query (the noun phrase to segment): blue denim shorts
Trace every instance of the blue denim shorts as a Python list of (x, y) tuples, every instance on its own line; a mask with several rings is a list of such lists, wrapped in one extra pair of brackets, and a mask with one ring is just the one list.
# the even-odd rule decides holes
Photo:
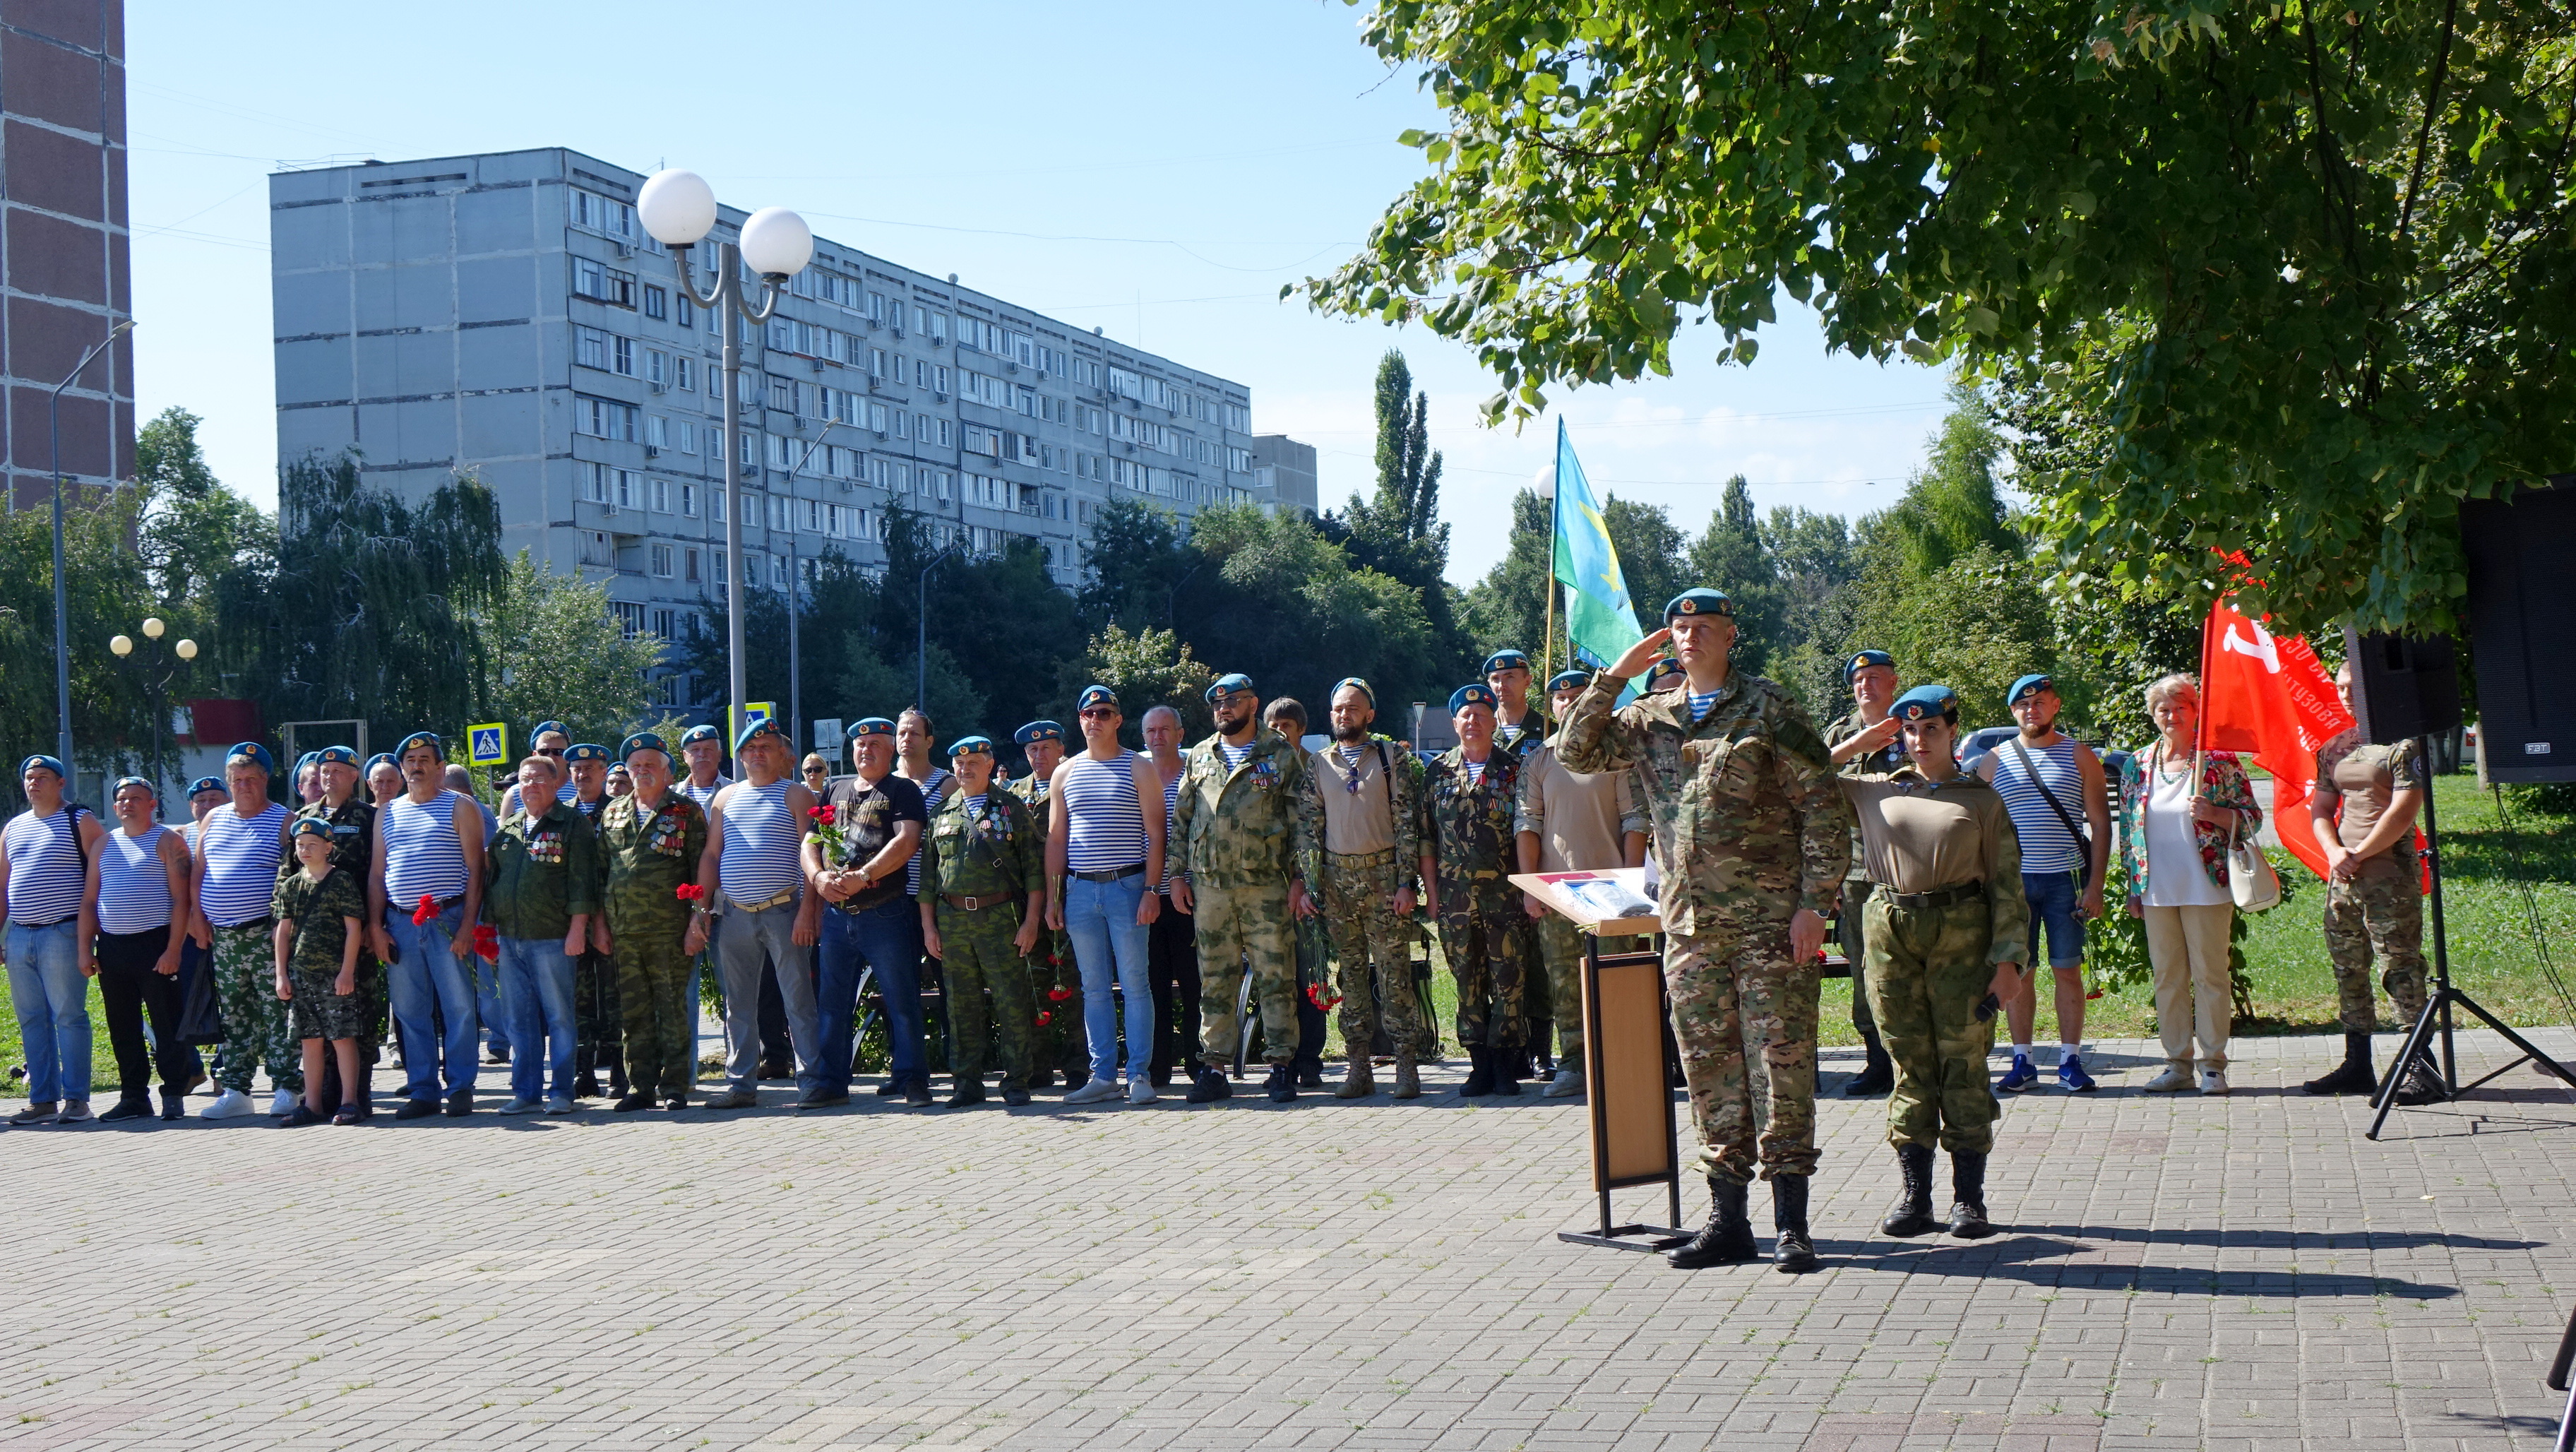
[(2085, 926), (2076, 911), (2080, 896), (2076, 871), (2021, 874), (2029, 910), (2029, 954), (2032, 965), (2038, 962), (2041, 935), (2044, 927), (2048, 946), (2047, 962), (2055, 969), (2081, 966), (2085, 941)]

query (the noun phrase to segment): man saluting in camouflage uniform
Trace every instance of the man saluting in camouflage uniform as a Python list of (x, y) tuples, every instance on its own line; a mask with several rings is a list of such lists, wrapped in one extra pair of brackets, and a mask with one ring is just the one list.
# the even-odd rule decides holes
[(691, 960), (705, 945), (710, 917), (706, 902), (678, 895), (684, 884), (692, 891), (708, 836), (708, 817), (693, 801), (671, 789), (671, 756), (661, 736), (642, 732), (626, 738), (620, 749), (635, 791), (601, 809), (597, 825), (605, 878), (602, 915), (593, 921), (594, 949), (615, 961), (631, 1091), (612, 1106), (619, 1113), (650, 1108), (658, 1090), (667, 1110), (683, 1110), (695, 1073), (695, 1050), (686, 1003)]
[[(1758, 1258), (1746, 1210), (1747, 1184), (1758, 1166), (1773, 1188), (1777, 1267), (1788, 1272), (1815, 1268), (1807, 1227), (1808, 1185), (1817, 1160), (1813, 1139), (1814, 1050), (1818, 1016), (1818, 957), (1850, 855), (1850, 817), (1834, 787), (1825, 747), (1803, 708), (1773, 681), (1731, 672), (1727, 658), (1736, 634), (1729, 597), (1705, 586), (1686, 591), (1667, 604), (1664, 627), (1631, 648), (1578, 697), (1555, 748), (1568, 769), (1596, 774), (1642, 766), (1661, 884), (1667, 984), (1713, 1207), (1705, 1228), (1669, 1255), (1682, 1269)], [(1682, 688), (1614, 709), (1618, 694), (1669, 639), (1687, 676)], [(1745, 1072), (1747, 1052), (1759, 1052), (1767, 1072), (1767, 1120), (1758, 1135)]]

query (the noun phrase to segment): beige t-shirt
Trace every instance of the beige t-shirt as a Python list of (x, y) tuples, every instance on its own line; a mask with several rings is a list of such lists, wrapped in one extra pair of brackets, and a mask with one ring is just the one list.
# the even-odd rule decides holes
[[(1322, 802), (1325, 821), (1324, 850), (1337, 855), (1366, 855), (1394, 848), (1390, 788), (1377, 742), (1361, 742), (1358, 748), (1355, 766), (1347, 765), (1337, 743), (1308, 753)], [(1395, 760), (1391, 749), (1385, 753), (1389, 765)], [(1356, 792), (1350, 788), (1354, 778), (1358, 783)]]
[[(1899, 893), (1915, 894), (1995, 879), (2005, 868), (2002, 848), (2013, 830), (2002, 797), (1989, 785), (1964, 773), (1936, 786), (1910, 767), (1885, 775), (1838, 776), (1836, 780), (1858, 817), (1868, 878)], [(2017, 845), (2011, 856), (2017, 872)]]
[(1514, 833), (1529, 832), (1539, 837), (1541, 872), (1557, 872), (1625, 867), (1625, 834), (1648, 832), (1649, 826), (1630, 771), (1590, 774), (1574, 772), (1561, 764), (1552, 741), (1534, 749), (1523, 766), (1515, 806)]
[[(2396, 792), (2423, 788), (2421, 765), (2415, 745), (2372, 745), (2363, 741), (2357, 728), (2338, 735), (2318, 749), (2316, 760), (2318, 782), (2340, 796), (2336, 832), (2341, 845), (2350, 851), (2365, 842), (2389, 810)], [(2412, 878), (2415, 874), (2413, 837), (2408, 834), (2356, 868), (2358, 875)]]

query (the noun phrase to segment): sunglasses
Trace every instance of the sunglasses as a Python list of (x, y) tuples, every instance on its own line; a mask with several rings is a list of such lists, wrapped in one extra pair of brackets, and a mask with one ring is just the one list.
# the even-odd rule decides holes
[(1087, 720), (1105, 719), (1119, 716), (1121, 714), (1116, 708), (1106, 707), (1096, 707), (1078, 711), (1078, 719)]
[(539, 748), (537, 754), (560, 758), (566, 754), (567, 748)]

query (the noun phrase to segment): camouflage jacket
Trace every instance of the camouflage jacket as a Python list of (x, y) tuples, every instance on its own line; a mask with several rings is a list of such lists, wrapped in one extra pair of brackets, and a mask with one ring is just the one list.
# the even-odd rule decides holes
[(1522, 759), (1497, 744), (1484, 764), (1480, 780), (1471, 782), (1462, 747), (1455, 747), (1426, 763), (1421, 830), (1424, 853), (1436, 858), (1440, 885), (1445, 893), (1498, 887), (1516, 868), (1514, 823)]
[(606, 803), (597, 814), (598, 845), (604, 873), (601, 901), (612, 934), (622, 937), (635, 932), (666, 933), (676, 940), (685, 930), (692, 905), (675, 894), (681, 883), (694, 883), (710, 827), (703, 809), (674, 789), (668, 789), (656, 809), (646, 810), (632, 794)]
[(282, 828), (285, 847), (279, 869), (280, 882), (301, 870), (292, 850), (292, 823), (310, 816), (327, 821), (333, 826), (331, 860), (335, 866), (350, 869), (363, 881), (371, 865), (376, 808), (354, 794), (336, 810), (317, 802), (292, 814)]
[[(1524, 763), (1552, 734), (1554, 726), (1545, 709), (1534, 699), (1528, 702), (1524, 714), (1517, 723), (1504, 723), (1498, 710), (1494, 745), (1497, 750), (1505, 751)], [(1507, 726), (1518, 724), (1522, 729), (1507, 741)]]
[(926, 849), (932, 858), (925, 871), (924, 892), (985, 898), (1046, 890), (1046, 838), (1035, 811), (1011, 790), (990, 790), (977, 811), (969, 813), (967, 797), (960, 790), (951, 792), (931, 816)]
[(487, 891), (482, 903), (486, 916), (500, 936), (526, 940), (561, 939), (568, 933), (572, 916), (593, 914), (599, 910), (601, 864), (594, 823), (569, 802), (557, 801), (533, 816), (522, 809), (503, 823), (486, 853)]
[(1320, 887), (1321, 818), (1303, 747), (1266, 728), (1260, 728), (1241, 767), (1227, 768), (1220, 735), (1212, 735), (1189, 751), (1173, 814), (1183, 869), (1194, 884), (1227, 888), (1284, 886), (1291, 877), (1302, 877)]
[(319, 882), (307, 878), (299, 868), (282, 879), (273, 894), (272, 912), (279, 921), (293, 920), (295, 933), (289, 956), (289, 969), (336, 975), (341, 968), (347, 945), (347, 919), (357, 919), (362, 925), (368, 916), (361, 874), (335, 863)]
[(1832, 914), (1852, 855), (1852, 816), (1835, 785), (1826, 748), (1803, 708), (1784, 689), (1764, 678), (1732, 672), (1706, 717), (1693, 724), (1688, 715), (1686, 684), (1615, 707), (1624, 679), (1601, 673), (1577, 700), (1556, 743), (1559, 756), (1572, 771), (1599, 772), (1638, 767), (1653, 826), (1653, 851), (1661, 873), (1661, 912), (1665, 931), (1690, 935), (1731, 923), (1784, 921), (1798, 908)]

